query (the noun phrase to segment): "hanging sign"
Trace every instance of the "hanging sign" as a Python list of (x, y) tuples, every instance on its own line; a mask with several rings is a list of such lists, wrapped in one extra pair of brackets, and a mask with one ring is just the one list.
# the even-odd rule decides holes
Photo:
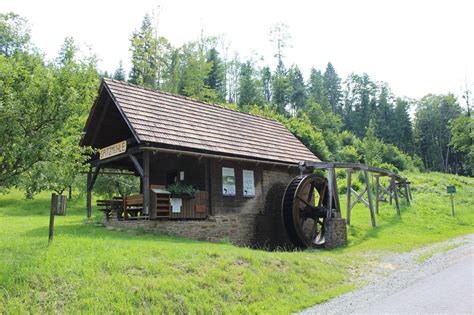
[(243, 196), (246, 197), (254, 197), (255, 195), (255, 191), (254, 174), (253, 170), (243, 170)]
[(222, 187), (223, 195), (226, 196), (235, 196), (235, 177), (234, 170), (233, 168), (229, 168), (223, 167), (222, 170)]
[(117, 155), (121, 154), (126, 152), (127, 148), (127, 141), (125, 140), (106, 147), (99, 150), (101, 160)]

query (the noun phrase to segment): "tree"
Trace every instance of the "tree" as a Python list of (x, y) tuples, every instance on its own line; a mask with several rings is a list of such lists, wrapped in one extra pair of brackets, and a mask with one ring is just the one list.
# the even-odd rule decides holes
[(274, 43), (276, 51), (274, 56), (277, 60), (278, 67), (283, 64), (284, 57), (284, 53), (285, 48), (289, 47), (289, 41), (291, 40), (291, 36), (288, 30), (289, 26), (284, 23), (279, 22), (272, 26), (270, 30), (270, 42)]
[(122, 60), (120, 60), (118, 68), (115, 71), (113, 75), (113, 79), (120, 81), (125, 81), (126, 79), (126, 75), (125, 71), (123, 67)]
[(452, 93), (447, 95), (428, 95), (421, 99), (418, 104), (415, 115), (415, 140), (417, 152), (421, 157), (426, 168), (430, 170), (446, 172), (450, 171), (450, 156), (453, 152), (449, 144), (451, 140), (451, 132), (449, 129), (450, 124), (460, 115), (461, 111), (460, 107)]
[(205, 81), (206, 86), (215, 91), (217, 97), (216, 100), (220, 102), (225, 102), (226, 95), (225, 72), (225, 68), (217, 50), (215, 48), (211, 48), (207, 54), (207, 63), (211, 65), (210, 70), (207, 77)]
[(30, 42), (30, 32), (27, 20), (14, 13), (10, 12), (5, 14), (0, 12), (0, 54), (7, 56), (11, 56), (14, 53), (20, 51), (24, 52), (29, 50)]
[(270, 67), (266, 66), (262, 69), (261, 74), (261, 83), (263, 90), (264, 102), (268, 104), (269, 103), (271, 102), (272, 96), (272, 86), (271, 88), (272, 77)]
[(397, 98), (392, 120), (392, 127), (393, 141), (392, 143), (405, 152), (411, 154), (415, 153), (414, 145), (414, 141), (413, 128), (409, 112), (410, 106), (410, 102), (405, 99)]
[(449, 144), (456, 152), (461, 154), (461, 164), (460, 173), (466, 174), (472, 176), (474, 173), (474, 119), (470, 117), (467, 113), (466, 115), (462, 115), (452, 121), (450, 128), (452, 136), (451, 140)]
[(333, 113), (341, 113), (340, 101), (342, 96), (341, 87), (341, 81), (332, 64), (330, 61), (327, 65), (324, 75), (324, 85), (325, 91), (328, 101)]
[(309, 99), (313, 102), (320, 104), (324, 110), (328, 110), (329, 111), (333, 109), (330, 106), (327, 98), (326, 91), (324, 84), (324, 78), (322, 72), (312, 67), (308, 84), (308, 91)]
[(256, 76), (256, 71), (253, 65), (252, 61), (249, 60), (241, 64), (240, 76), (239, 89), (239, 98), (238, 103), (240, 107), (247, 105), (262, 105), (262, 98), (261, 94), (259, 90), (259, 82)]
[(298, 111), (305, 108), (307, 104), (307, 100), (306, 89), (302, 72), (301, 73), (300, 69), (295, 65), (290, 68), (288, 72), (289, 94), (289, 102), (294, 114)]
[(207, 62), (205, 54), (200, 47), (197, 42), (192, 42), (184, 45), (181, 50), (182, 51), (181, 60), (182, 70), (180, 79), (179, 90), (180, 94), (200, 100), (205, 101), (214, 102), (216, 99), (216, 92), (205, 84), (212, 67), (212, 64)]
[(163, 37), (158, 37), (156, 29), (153, 26), (150, 16), (147, 14), (144, 18), (140, 29), (134, 32), (130, 40), (131, 44), (132, 60), (132, 67), (129, 76), (129, 82), (140, 85), (152, 88), (158, 88), (162, 82), (166, 65), (171, 49), (169, 42)]
[[(33, 180), (28, 181), (32, 186), (41, 187), (38, 182), (43, 179), (32, 175), (42, 167), (50, 173), (60, 170), (52, 166), (62, 162), (65, 168), (74, 169), (74, 165), (67, 163), (72, 160), (64, 161), (65, 157), (82, 152), (78, 143), (86, 117), (88, 111), (97, 91), (98, 77), (95, 68), (95, 58), (91, 57), (79, 63), (74, 60), (77, 48), (72, 39), (67, 38), (64, 43), (54, 63), (46, 64), (39, 54), (25, 51), (17, 51), (8, 57), (0, 54), (0, 84), (2, 91), (0, 98), (0, 187), (6, 188), (23, 183), (28, 176)], [(51, 185), (60, 180), (58, 175), (47, 179)], [(42, 184), (44, 188), (46, 183)]]
[(364, 162), (369, 165), (374, 166), (379, 166), (382, 161), (382, 153), (383, 143), (376, 137), (374, 124), (372, 120), (370, 120), (366, 132), (366, 134), (362, 142), (362, 149)]
[(287, 114), (286, 108), (289, 103), (290, 91), (289, 92), (290, 87), (285, 67), (284, 67), (283, 63), (279, 63), (275, 72), (272, 78), (272, 101), (276, 106), (278, 113), (283, 114)]

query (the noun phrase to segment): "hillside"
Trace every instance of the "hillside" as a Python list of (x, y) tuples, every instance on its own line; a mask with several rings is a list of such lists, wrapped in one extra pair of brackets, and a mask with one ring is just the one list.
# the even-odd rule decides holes
[[(0, 313), (50, 312), (123, 313), (145, 312), (162, 313), (285, 313), (296, 311), (331, 298), (362, 284), (357, 277), (388, 253), (405, 251), (474, 231), (474, 178), (437, 174), (404, 173), (412, 181), (414, 201), (409, 208), (402, 202), (402, 215), (399, 219), (390, 205), (382, 204), (377, 220), (377, 229), (371, 229), (368, 210), (359, 204), (353, 211), (353, 225), (348, 228), (349, 245), (332, 251), (270, 252), (236, 247), (227, 243), (215, 244), (157, 235), (150, 235), (137, 231), (112, 231), (94, 223), (85, 223), (84, 199), (77, 197), (70, 202), (67, 217), (56, 217), (55, 241), (49, 246), (47, 242), (49, 215), (49, 195), (43, 192), (33, 200), (24, 200), (22, 193), (15, 191), (0, 196), (0, 289)], [(456, 217), (451, 216), (450, 201), (445, 189), (448, 184), (456, 185)], [(345, 196), (341, 196), (341, 203), (345, 204)]]

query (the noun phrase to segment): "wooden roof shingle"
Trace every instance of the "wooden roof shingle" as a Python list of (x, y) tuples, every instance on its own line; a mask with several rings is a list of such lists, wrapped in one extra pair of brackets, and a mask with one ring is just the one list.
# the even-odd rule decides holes
[(225, 108), (220, 106), (198, 101), (185, 97), (141, 87), (119, 81), (104, 79), (103, 83), (110, 92), (113, 99), (122, 112), (140, 142), (177, 146), (185, 150), (199, 150), (212, 152), (221, 155), (232, 155), (279, 162), (296, 163), (306, 160), (313, 161), (320, 160), (310, 151), (287, 129), (279, 122), (269, 119)]

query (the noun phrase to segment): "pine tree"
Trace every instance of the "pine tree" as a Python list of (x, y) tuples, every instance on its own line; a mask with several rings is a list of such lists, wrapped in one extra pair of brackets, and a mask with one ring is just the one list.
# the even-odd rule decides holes
[(209, 73), (205, 81), (207, 87), (214, 90), (216, 94), (218, 102), (225, 102), (226, 91), (225, 76), (225, 69), (221, 59), (218, 52), (215, 48), (211, 48), (207, 54), (207, 63), (211, 65)]
[(272, 101), (276, 106), (278, 113), (283, 114), (287, 114), (286, 108), (289, 103), (290, 92), (289, 89), (290, 88), (287, 75), (286, 70), (283, 63), (279, 63), (275, 72), (272, 78)]
[(310, 101), (315, 102), (321, 105), (324, 110), (330, 111), (332, 110), (329, 105), (324, 84), (324, 78), (322, 72), (312, 67), (308, 84), (308, 94)]
[(239, 99), (238, 104), (242, 107), (246, 105), (258, 105), (262, 104), (262, 98), (260, 94), (258, 81), (256, 77), (256, 71), (251, 61), (247, 61), (241, 65), (240, 75), (239, 90)]
[(328, 101), (333, 113), (341, 113), (341, 105), (340, 103), (342, 95), (341, 88), (341, 80), (335, 70), (332, 64), (329, 62), (327, 66), (326, 70), (324, 74), (324, 86)]
[(143, 19), (141, 27), (139, 31), (134, 32), (131, 39), (132, 63), (132, 68), (130, 72), (130, 76), (129, 81), (134, 84), (142, 85), (153, 88), (157, 86), (158, 73), (156, 63), (156, 56), (157, 42), (154, 35), (154, 29), (151, 22), (150, 16), (147, 14)]
[(113, 75), (113, 79), (120, 81), (125, 81), (126, 77), (126, 75), (125, 71), (123, 67), (122, 60), (120, 60), (119, 65), (119, 66), (115, 71)]
[(295, 65), (290, 68), (288, 72), (289, 92), (290, 93), (289, 98), (290, 104), (294, 114), (296, 114), (296, 112), (305, 108), (307, 104), (307, 100), (306, 89), (302, 72), (301, 73), (300, 69)]
[(272, 77), (270, 69), (267, 65), (262, 69), (261, 74), (261, 82), (263, 90), (264, 99), (265, 103), (270, 103), (272, 98)]

